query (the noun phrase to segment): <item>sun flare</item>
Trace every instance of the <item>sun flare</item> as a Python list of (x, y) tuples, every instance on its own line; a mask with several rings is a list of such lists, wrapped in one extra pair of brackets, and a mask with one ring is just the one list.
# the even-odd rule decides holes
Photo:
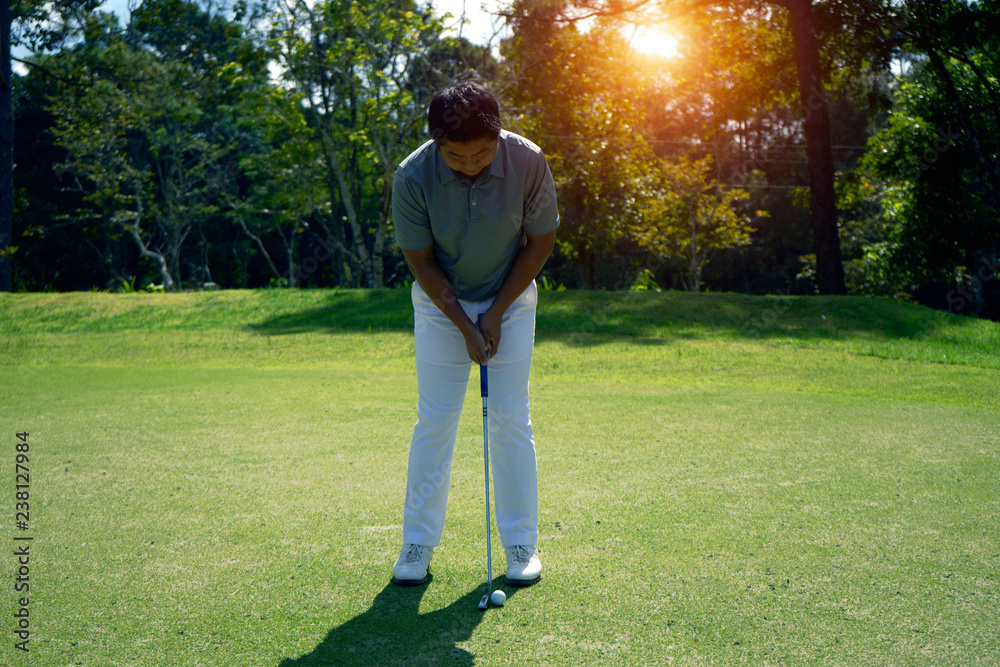
[(634, 31), (630, 30), (626, 36), (629, 41), (631, 48), (643, 54), (669, 59), (677, 56), (679, 44), (677, 37), (664, 28), (657, 26), (639, 26)]

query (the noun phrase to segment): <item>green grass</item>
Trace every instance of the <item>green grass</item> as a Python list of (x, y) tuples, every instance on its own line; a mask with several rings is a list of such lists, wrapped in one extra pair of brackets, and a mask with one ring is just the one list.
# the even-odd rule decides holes
[[(461, 428), (444, 541), (434, 556), (435, 581), (421, 589), (400, 589), (387, 584), (399, 544), (406, 450), (416, 410), (408, 293), (346, 291), (230, 292), (166, 295), (0, 295), (0, 432), (11, 445), (18, 430), (31, 433), (32, 652), (26, 657), (13, 650), (14, 587), (3, 586), (0, 665), (408, 665), (533, 663), (551, 665), (963, 665), (1000, 663), (1000, 326), (885, 300), (676, 294), (542, 293), (532, 380), (532, 406), (541, 478), (543, 583), (509, 593), (507, 607), (481, 614), (474, 608), (483, 591), (481, 428), (473, 382)], [(7, 493), (13, 492), (13, 447), (8, 445)]]

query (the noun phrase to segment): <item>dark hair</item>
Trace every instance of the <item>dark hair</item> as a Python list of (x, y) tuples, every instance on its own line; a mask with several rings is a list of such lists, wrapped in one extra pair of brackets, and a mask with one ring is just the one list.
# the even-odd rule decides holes
[(462, 143), (484, 138), (495, 140), (499, 138), (501, 125), (498, 103), (491, 93), (477, 83), (465, 82), (437, 93), (431, 102), (428, 111), (428, 130), (433, 140), (439, 145), (447, 141)]

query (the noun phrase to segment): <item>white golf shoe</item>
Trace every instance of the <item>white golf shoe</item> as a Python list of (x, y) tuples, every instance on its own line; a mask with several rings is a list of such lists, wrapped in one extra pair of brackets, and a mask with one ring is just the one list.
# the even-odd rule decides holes
[(508, 565), (504, 580), (506, 584), (513, 586), (527, 586), (538, 582), (541, 578), (541, 564), (535, 545), (520, 545), (509, 547), (505, 549)]
[(403, 586), (417, 586), (428, 582), (431, 578), (429, 565), (433, 552), (433, 547), (410, 544), (405, 544), (402, 549), (399, 557), (393, 567), (393, 583)]

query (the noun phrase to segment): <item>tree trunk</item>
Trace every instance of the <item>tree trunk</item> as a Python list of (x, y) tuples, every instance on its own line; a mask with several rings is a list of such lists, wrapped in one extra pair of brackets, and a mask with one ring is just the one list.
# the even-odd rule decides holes
[(136, 211), (134, 224), (125, 227), (130, 233), (138, 248), (142, 257), (146, 257), (154, 260), (162, 277), (164, 290), (171, 293), (175, 288), (175, 284), (169, 269), (167, 258), (161, 253), (150, 250), (146, 245), (142, 238), (139, 226), (143, 216), (143, 211), (142, 200), (138, 195), (138, 188), (136, 188)]
[(689, 263), (688, 271), (689, 282), (686, 282), (686, 286), (689, 291), (700, 292), (700, 271), (698, 259), (697, 234), (697, 202), (692, 205), (689, 221), (690, 232)]
[(371, 277), (372, 283), (370, 287), (380, 289), (384, 287), (384, 262), (383, 255), (387, 226), (383, 220), (377, 230), (372, 257), (373, 264)]
[(11, 292), (11, 261), (9, 255), (9, 250), (12, 244), (12, 226), (14, 193), (13, 182), (13, 136), (14, 130), (13, 117), (11, 56), (10, 49), (11, 27), (11, 11), (9, 2), (2, 0), (0, 4), (0, 291)]
[(172, 292), (175, 285), (168, 266), (166, 258), (160, 253), (148, 249), (141, 237), (136, 225), (128, 228), (128, 229), (140, 251), (140, 255), (154, 260), (156, 263), (164, 283), (164, 290), (168, 292)]
[(374, 276), (374, 266), (371, 255), (368, 251), (361, 221), (353, 202), (349, 183), (338, 162), (336, 154), (330, 148), (332, 141), (328, 147), (329, 163), (332, 167), (340, 192), (342, 201), (352, 232), (353, 237), (354, 253), (369, 285), (373, 285), (375, 281)]
[(834, 168), (832, 155), (830, 119), (822, 78), (818, 44), (813, 27), (811, 0), (785, 0), (782, 4), (789, 9), (789, 25), (792, 33), (801, 100), (803, 108), (811, 194), (810, 203), (816, 253), (819, 290), (821, 294), (842, 294), (846, 291), (837, 222), (836, 202), (834, 188)]
[(279, 280), (283, 277), (280, 272), (274, 264), (259, 236), (252, 233), (247, 226), (243, 217), (231, 200), (230, 204), (241, 227), (245, 234), (253, 241), (264, 258), (275, 278)]
[[(326, 236), (325, 244), (330, 255), (330, 265), (338, 287), (350, 287), (352, 279), (351, 264), (353, 257), (346, 249), (346, 239), (344, 225), (334, 222), (332, 227), (325, 222), (320, 221), (321, 226)], [(331, 188), (331, 196), (336, 191)]]
[(287, 239), (282, 235), (282, 239), (286, 249), (288, 272), (288, 282), (287, 287), (291, 289), (297, 287), (296, 272), (296, 268), (294, 259), (295, 249), (295, 238), (296, 232), (293, 227)]

